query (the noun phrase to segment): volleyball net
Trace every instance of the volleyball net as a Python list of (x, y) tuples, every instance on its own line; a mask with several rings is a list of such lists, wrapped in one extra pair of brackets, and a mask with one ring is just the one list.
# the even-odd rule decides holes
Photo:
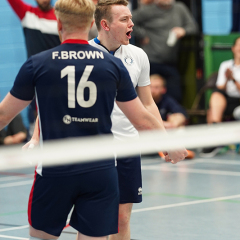
[(190, 149), (226, 145), (235, 144), (240, 143), (240, 122), (234, 122), (222, 123), (211, 125), (205, 125), (189, 126), (182, 128), (168, 130), (167, 134), (161, 131), (144, 131), (140, 133), (139, 139), (133, 139), (129, 138), (124, 141), (117, 141), (110, 135), (88, 137), (72, 138), (63, 139), (55, 141), (45, 141), (43, 148), (37, 147), (28, 151), (23, 151), (20, 146), (17, 146), (2, 148), (0, 152), (0, 170), (7, 170), (23, 168), (27, 168), (31, 166), (37, 165), (38, 162), (42, 162), (46, 166), (51, 166), (100, 160), (110, 158), (115, 154), (119, 157), (132, 156), (138, 154), (140, 150), (142, 154), (149, 154), (161, 151), (169, 151), (182, 148), (183, 147)]

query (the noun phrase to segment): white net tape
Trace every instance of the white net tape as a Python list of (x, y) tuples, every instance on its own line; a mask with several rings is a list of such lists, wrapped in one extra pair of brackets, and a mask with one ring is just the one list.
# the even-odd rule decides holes
[(131, 156), (139, 153), (139, 149), (142, 154), (147, 154), (160, 151), (177, 149), (183, 146), (187, 148), (193, 148), (208, 147), (220, 145), (226, 145), (240, 143), (240, 122), (231, 122), (212, 125), (191, 126), (179, 129), (168, 131), (167, 135), (160, 131), (149, 131), (141, 132), (140, 139), (129, 139), (125, 141), (113, 141), (111, 136), (96, 136), (92, 137), (64, 139), (62, 140), (45, 142), (43, 149), (37, 148), (32, 149), (29, 151), (22, 151), (19, 146), (1, 149), (0, 154), (0, 170), (7, 170), (30, 167), (29, 162), (35, 165), (40, 161), (42, 161), (44, 165), (55, 165), (88, 161), (94, 161), (112, 157), (114, 152), (120, 157)]

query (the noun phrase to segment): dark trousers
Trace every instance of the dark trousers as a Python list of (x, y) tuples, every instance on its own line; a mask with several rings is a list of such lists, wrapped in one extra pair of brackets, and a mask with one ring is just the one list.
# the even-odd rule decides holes
[(158, 74), (162, 76), (166, 81), (167, 93), (180, 103), (181, 103), (182, 97), (182, 93), (180, 76), (178, 71), (175, 66), (172, 65), (155, 63), (150, 62), (150, 74)]

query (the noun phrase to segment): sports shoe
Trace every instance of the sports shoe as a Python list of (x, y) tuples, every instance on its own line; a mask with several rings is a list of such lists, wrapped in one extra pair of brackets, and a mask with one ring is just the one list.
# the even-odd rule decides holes
[(205, 158), (209, 157), (210, 158), (216, 156), (222, 149), (222, 147), (211, 147), (207, 148), (203, 148), (201, 152), (199, 154), (200, 157), (205, 157)]

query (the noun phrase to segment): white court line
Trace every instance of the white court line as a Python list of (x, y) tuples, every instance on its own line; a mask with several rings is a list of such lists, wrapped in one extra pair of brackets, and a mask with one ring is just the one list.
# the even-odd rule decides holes
[(0, 178), (0, 182), (9, 181), (15, 180), (19, 180), (20, 178), (21, 177), (17, 177), (13, 176), (15, 177), (2, 177)]
[(175, 168), (181, 166), (191, 165), (197, 163), (205, 163), (206, 160), (204, 159), (198, 158), (200, 159), (188, 160), (184, 160), (180, 162), (177, 163), (177, 165), (171, 163), (165, 162), (165, 160), (160, 158), (158, 159), (154, 160), (156, 161), (151, 161), (151, 162), (148, 160), (142, 160), (142, 166), (159, 166), (164, 167)]
[(29, 226), (30, 225), (25, 225), (23, 226), (9, 228), (1, 229), (0, 228), (0, 232), (11, 231), (17, 230), (20, 229), (28, 228)]
[[(206, 158), (195, 158), (191, 160), (184, 160), (178, 163), (177, 166), (178, 166), (181, 165), (191, 165), (197, 163), (212, 163), (216, 164), (233, 165), (240, 165), (240, 159), (238, 160), (219, 159)], [(161, 165), (174, 166), (172, 167), (176, 166), (170, 163), (166, 163), (165, 160), (164, 160), (160, 158), (156, 158), (154, 159), (146, 159), (142, 160), (143, 165), (144, 164), (148, 163), (150, 164), (157, 163), (158, 161), (162, 164)]]
[(211, 170), (193, 169), (177, 167), (175, 168), (167, 167), (159, 165), (153, 165), (151, 166), (142, 166), (141, 170), (149, 170), (154, 171), (159, 170), (163, 171), (188, 173), (208, 174), (212, 175), (216, 175), (233, 176), (240, 176), (240, 172), (227, 171)]
[(133, 213), (149, 211), (163, 209), (177, 207), (185, 206), (190, 205), (205, 203), (213, 202), (218, 201), (228, 200), (231, 199), (240, 198), (240, 193), (239, 195), (235, 195), (224, 197), (215, 198), (202, 200), (192, 201), (180, 203), (174, 204), (165, 205), (161, 206), (152, 207), (139, 209), (136, 209), (132, 211)]
[(0, 235), (0, 239), (1, 238), (7, 239), (5, 238), (12, 239), (25, 240), (29, 240), (29, 238), (25, 238), (10, 236), (4, 235)]
[(27, 181), (16, 182), (12, 183), (0, 184), (0, 188), (6, 188), (10, 187), (21, 186), (26, 185), (33, 184), (33, 180), (29, 180)]
[(13, 239), (25, 240), (29, 240), (29, 238), (27, 238), (17, 237), (4, 235), (0, 235), (0, 238), (4, 238)]
[[(222, 164), (229, 165), (240, 165), (240, 160), (229, 160), (213, 159), (205, 159), (201, 162), (208, 163)], [(194, 162), (196, 160), (195, 159), (191, 160)], [(199, 159), (196, 159), (197, 160), (199, 160)], [(203, 160), (203, 159), (200, 159), (201, 160)]]
[(0, 178), (0, 182), (8, 181), (19, 180), (19, 179), (32, 178), (34, 177), (33, 173), (32, 175), (28, 175), (20, 177), (16, 176), (2, 177)]

